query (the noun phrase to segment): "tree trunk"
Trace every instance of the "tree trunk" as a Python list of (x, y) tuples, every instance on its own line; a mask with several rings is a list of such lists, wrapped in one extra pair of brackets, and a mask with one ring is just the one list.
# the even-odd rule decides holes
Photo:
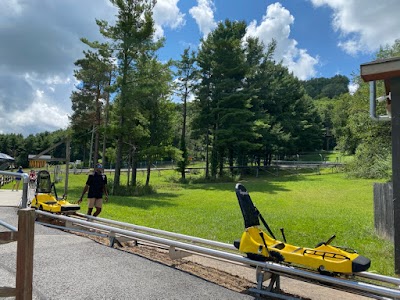
[[(122, 157), (123, 137), (121, 133), (120, 133), (118, 137), (117, 146), (117, 150), (115, 166), (114, 183), (114, 190), (119, 187), (120, 183), (120, 176)], [(120, 122), (120, 127), (123, 122), (123, 118), (121, 115)]]
[(230, 148), (229, 151), (228, 155), (230, 171), (231, 175), (235, 174), (234, 173), (233, 164), (234, 159), (233, 158), (233, 149)]
[[(105, 119), (104, 122), (103, 145), (102, 150), (102, 162), (104, 167), (105, 167), (107, 163), (106, 152), (106, 141), (107, 133), (109, 118), (109, 104), (110, 94), (108, 91), (106, 94)], [(111, 82), (111, 79), (112, 75), (110, 71), (110, 77), (109, 81), (107, 85), (110, 86)]]
[(188, 158), (186, 144), (186, 129), (187, 101), (187, 93), (188, 95), (187, 87), (185, 87), (186, 89), (184, 97), (183, 106), (183, 121), (181, 137), (181, 144), (182, 158), (182, 162), (181, 177), (184, 181), (185, 177), (185, 171), (187, 164)]
[(206, 140), (206, 162), (205, 177), (208, 179), (210, 175), (209, 174), (209, 131), (207, 127)]
[(122, 160), (123, 144), (123, 129), (125, 125), (124, 123), (125, 119), (125, 105), (127, 102), (125, 98), (127, 97), (126, 88), (127, 90), (127, 79), (129, 66), (128, 59), (126, 53), (124, 53), (124, 57), (122, 77), (121, 88), (121, 97), (120, 109), (119, 129), (117, 147), (116, 163), (115, 167), (114, 186), (114, 191), (120, 184), (120, 176)]
[(148, 162), (147, 164), (147, 168), (146, 181), (145, 186), (149, 186), (150, 177), (151, 169), (151, 162)]
[(97, 86), (96, 101), (96, 118), (95, 123), (96, 121), (96, 127), (94, 145), (94, 149), (93, 162), (94, 166), (98, 163), (99, 145), (99, 130), (101, 122), (101, 116), (100, 97), (100, 88), (101, 87)]
[(135, 154), (134, 152), (132, 165), (132, 169), (131, 173), (132, 172), (131, 176), (132, 178), (131, 180), (132, 186), (136, 186), (137, 182), (136, 184), (137, 178), (137, 159), (135, 155)]

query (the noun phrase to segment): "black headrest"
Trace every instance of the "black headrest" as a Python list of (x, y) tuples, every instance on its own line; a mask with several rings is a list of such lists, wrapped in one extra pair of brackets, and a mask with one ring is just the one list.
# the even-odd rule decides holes
[(258, 216), (259, 214), (251, 199), (249, 194), (247, 190), (241, 183), (237, 183), (235, 187), (235, 190), (245, 223), (245, 228), (256, 226), (260, 225)]

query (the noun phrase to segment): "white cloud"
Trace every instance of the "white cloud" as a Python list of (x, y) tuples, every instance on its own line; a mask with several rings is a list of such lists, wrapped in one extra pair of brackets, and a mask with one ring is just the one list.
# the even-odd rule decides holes
[(67, 114), (71, 114), (71, 102), (69, 98), (74, 87), (73, 69), (75, 69), (74, 62), (83, 56), (82, 52), (86, 47), (78, 40), (83, 36), (91, 40), (102, 40), (95, 19), (107, 20), (114, 19), (117, 10), (111, 6), (109, 0), (89, 0), (81, 1), (77, 0), (59, 1), (54, 5), (53, 1), (33, 0), (0, 0), (0, 40), (4, 42), (0, 48), (0, 119), (2, 133), (20, 133), (25, 135), (65, 128), (68, 124)]
[(19, 111), (14, 111), (10, 114), (2, 117), (2, 121), (9, 123), (8, 127), (12, 128), (12, 132), (4, 131), (2, 133), (21, 132), (26, 132), (28, 127), (30, 132), (36, 132), (53, 131), (61, 128), (66, 129), (69, 124), (68, 113), (51, 101), (43, 90), (36, 90), (34, 94), (34, 101), (28, 106), (22, 106)]
[(265, 14), (262, 19), (261, 23), (258, 25), (256, 20), (254, 20), (248, 25), (246, 36), (251, 36), (258, 37), (266, 46), (274, 39), (277, 41), (277, 47), (274, 56), (275, 61), (282, 61), (294, 75), (303, 80), (312, 77), (316, 75), (315, 67), (319, 61), (319, 57), (313, 57), (307, 53), (307, 50), (298, 48), (296, 40), (290, 38), (291, 27), (294, 23), (295, 20), (288, 10), (279, 3), (275, 3), (268, 6)]
[(22, 2), (21, 4), (20, 1), (16, 0), (2, 0), (0, 3), (0, 11), (2, 11), (6, 14), (4, 15), (18, 15), (22, 12), (23, 8)]
[(198, 26), (200, 31), (203, 35), (203, 36), (207, 36), (217, 25), (217, 24), (214, 19), (214, 16), (215, 6), (212, 0), (197, 0), (197, 6), (192, 7), (189, 11), (191, 15), (195, 20)]
[(359, 86), (359, 84), (355, 83), (351, 83), (348, 85), (349, 93), (352, 95), (358, 90)]
[(158, 0), (153, 10), (153, 16), (155, 23), (155, 30), (156, 28), (155, 37), (160, 38), (164, 36), (164, 32), (163, 27), (168, 27), (172, 29), (177, 29), (185, 25), (185, 14), (181, 13), (177, 5), (179, 0)]
[(400, 27), (400, 19), (397, 14), (400, 10), (400, 1), (396, 0), (386, 0), (382, 1), (370, 0), (311, 0), (312, 4), (317, 7), (324, 6), (330, 7), (333, 11), (332, 28), (340, 34), (340, 39), (337, 46), (341, 48), (348, 54), (355, 55), (362, 53), (372, 53), (377, 51), (381, 45), (383, 46), (392, 44), (399, 37), (398, 30)]

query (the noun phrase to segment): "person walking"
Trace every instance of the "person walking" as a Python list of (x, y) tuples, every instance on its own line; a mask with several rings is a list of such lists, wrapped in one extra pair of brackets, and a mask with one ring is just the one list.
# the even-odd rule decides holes
[(94, 171), (94, 173), (89, 175), (87, 179), (86, 184), (84, 188), (81, 196), (78, 201), (79, 205), (88, 190), (88, 208), (87, 215), (91, 215), (94, 207), (97, 209), (92, 216), (98, 216), (102, 210), (103, 198), (103, 192), (105, 196), (104, 202), (108, 202), (107, 181), (107, 176), (103, 172), (103, 166), (100, 164), (96, 164)]
[[(13, 186), (12, 191), (16, 190), (18, 192), (20, 182), (22, 177), (18, 176), (16, 177), (15, 178), (15, 182)], [(24, 173), (22, 167), (23, 166), (19, 166), (18, 171), (17, 169), (17, 173), (22, 173), (20, 174)]]
[(36, 184), (37, 176), (35, 170), (32, 169), (29, 174), (29, 186), (31, 189), (35, 189), (36, 188)]

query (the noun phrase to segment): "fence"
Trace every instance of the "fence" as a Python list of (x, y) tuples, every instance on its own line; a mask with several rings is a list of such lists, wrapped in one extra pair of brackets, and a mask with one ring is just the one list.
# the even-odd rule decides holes
[(4, 171), (0, 171), (0, 176), (5, 177), (14, 178), (18, 177), (22, 179), (20, 180), (23, 181), (23, 188), (22, 197), (21, 201), (20, 208), (25, 208), (27, 207), (28, 197), (28, 191), (29, 175), (26, 173), (21, 173)]
[(11, 231), (0, 232), (0, 244), (17, 241), (16, 277), (16, 287), (0, 287), (0, 297), (15, 297), (16, 300), (28, 300), (32, 299), (33, 260), (34, 240), (34, 233), (35, 211), (32, 209), (22, 209), (18, 211), (18, 230), (9, 224), (0, 221), (0, 224)]
[(374, 183), (373, 189), (374, 197), (374, 219), (375, 229), (378, 235), (391, 240), (394, 241), (394, 225), (393, 202), (393, 187), (392, 183)]

